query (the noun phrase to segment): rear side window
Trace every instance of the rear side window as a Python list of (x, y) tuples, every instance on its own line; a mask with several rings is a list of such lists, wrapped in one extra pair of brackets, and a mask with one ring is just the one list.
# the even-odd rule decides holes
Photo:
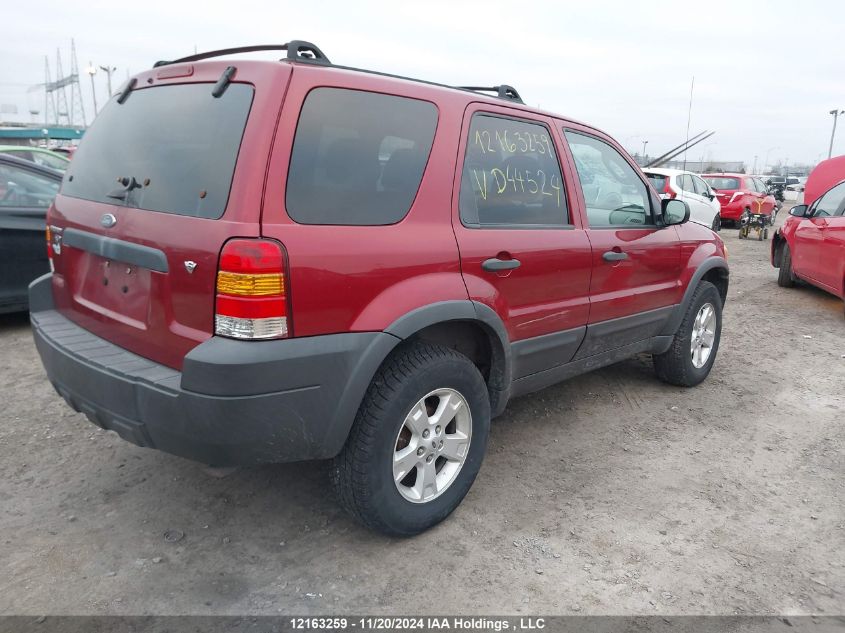
[(692, 179), (690, 175), (686, 174), (681, 174), (678, 178), (679, 185), (682, 190), (689, 192), (694, 193), (694, 187)]
[(221, 217), (227, 205), (234, 170), (253, 96), (253, 88), (245, 84), (231, 84), (220, 98), (212, 97), (212, 84), (198, 83), (154, 87), (132, 91), (122, 105), (111, 99), (87, 131), (66, 172), (61, 193), (72, 197), (154, 211), (212, 219)]
[(431, 102), (363, 91), (332, 88), (318, 88), (311, 91), (305, 100), (297, 126), (286, 187), (286, 208), (291, 218), (298, 223), (334, 225), (389, 225), (400, 221), (408, 212), (418, 191), (432, 146), (437, 122), (437, 109)]
[(472, 116), (467, 143), (460, 193), (460, 212), (462, 223), (469, 227), (500, 226), (545, 227), (564, 226), (568, 224), (568, 213), (561, 172), (549, 131), (543, 124), (478, 113)]

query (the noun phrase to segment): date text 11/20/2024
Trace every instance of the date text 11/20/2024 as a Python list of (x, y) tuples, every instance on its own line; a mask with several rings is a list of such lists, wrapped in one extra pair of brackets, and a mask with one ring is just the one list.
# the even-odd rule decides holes
[(333, 617), (295, 617), (290, 619), (291, 628), (295, 630), (347, 630), (351, 629), (364, 630), (398, 631), (405, 630), (453, 630), (479, 632), (485, 631), (528, 630), (545, 630), (545, 619), (533, 617), (504, 618), (464, 617), (363, 617), (355, 618)]

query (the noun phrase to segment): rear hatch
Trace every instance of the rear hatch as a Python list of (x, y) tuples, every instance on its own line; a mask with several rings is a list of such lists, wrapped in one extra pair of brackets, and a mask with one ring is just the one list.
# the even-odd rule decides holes
[(719, 202), (723, 205), (729, 204), (733, 199), (734, 193), (741, 189), (742, 184), (739, 178), (730, 176), (706, 175), (701, 176), (713, 190)]
[(144, 357), (178, 369), (187, 351), (213, 335), (216, 270), (222, 245), (232, 236), (255, 237), (259, 234), (262, 197), (268, 155), (284, 87), (290, 75), (290, 65), (270, 62), (240, 62), (224, 92), (215, 97), (212, 90), (229, 65), (221, 62), (166, 67), (141, 74), (125, 99), (113, 97), (83, 137), (47, 219), (55, 247), (53, 289), (57, 310), (86, 329)]

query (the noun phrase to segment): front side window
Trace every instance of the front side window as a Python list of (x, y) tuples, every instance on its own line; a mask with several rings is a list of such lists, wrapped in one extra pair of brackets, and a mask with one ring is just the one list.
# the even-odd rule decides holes
[(286, 188), (286, 207), (291, 219), (302, 224), (339, 225), (390, 225), (406, 217), (417, 194), (430, 153), (437, 123), (437, 109), (432, 103), (415, 99), (355, 90), (332, 88), (317, 88), (310, 92), (304, 102), (296, 130)]
[(654, 225), (648, 190), (633, 168), (618, 151), (608, 144), (596, 138), (572, 131), (566, 131), (565, 135), (574, 157), (585, 200), (589, 225), (593, 227), (631, 225)]
[(48, 208), (59, 188), (59, 182), (16, 166), (0, 164), (0, 207), (21, 207)]
[(843, 216), (845, 209), (845, 181), (830, 190), (821, 197), (815, 204), (815, 208), (811, 217), (820, 217)]
[(548, 129), (543, 124), (479, 113), (475, 113), (471, 120), (463, 169), (460, 194), (460, 217), (465, 226), (503, 226), (546, 227), (564, 226), (569, 223), (566, 199), (560, 168)]

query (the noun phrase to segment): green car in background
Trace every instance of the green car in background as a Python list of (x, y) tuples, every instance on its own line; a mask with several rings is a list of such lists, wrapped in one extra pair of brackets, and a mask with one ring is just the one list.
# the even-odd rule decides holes
[(0, 154), (6, 154), (50, 168), (65, 171), (70, 163), (70, 159), (64, 155), (44, 148), (26, 146), (4, 145), (0, 145)]

